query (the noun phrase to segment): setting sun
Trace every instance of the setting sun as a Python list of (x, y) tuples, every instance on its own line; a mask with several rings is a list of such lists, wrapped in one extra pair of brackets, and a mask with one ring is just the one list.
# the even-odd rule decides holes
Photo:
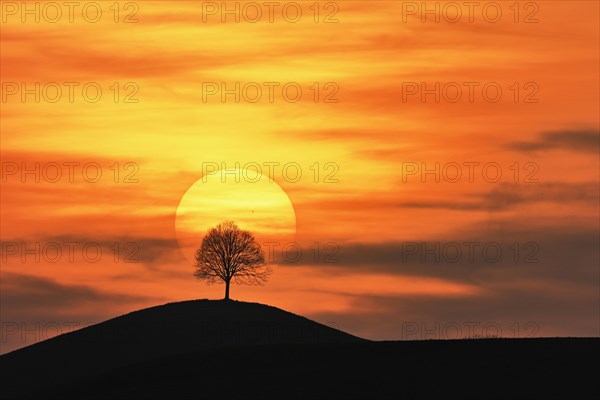
[(284, 190), (272, 179), (258, 172), (245, 169), (232, 169), (230, 170), (221, 170), (205, 175), (193, 184), (182, 197), (176, 213), (176, 233), (183, 253), (190, 262), (194, 262), (194, 254), (202, 237), (209, 229), (226, 220), (235, 220), (240, 228), (253, 232), (259, 242), (273, 242), (286, 243), (294, 240), (296, 225), (294, 208)]

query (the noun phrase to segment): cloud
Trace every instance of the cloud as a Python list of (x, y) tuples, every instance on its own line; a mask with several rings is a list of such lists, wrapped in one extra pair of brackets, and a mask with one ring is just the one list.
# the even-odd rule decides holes
[(519, 205), (546, 202), (562, 204), (584, 203), (597, 204), (599, 200), (598, 183), (581, 183), (549, 182), (545, 183), (520, 184), (500, 183), (492, 190), (474, 195), (470, 195), (468, 200), (442, 201), (419, 200), (399, 202), (398, 206), (405, 208), (431, 208), (457, 210), (476, 210), (499, 211), (510, 209)]
[(402, 193), (403, 200), (398, 200), (398, 193), (371, 193), (367, 196), (340, 196), (325, 200), (298, 202), (303, 207), (315, 207), (333, 210), (360, 208), (364, 210), (400, 209), (404, 208), (470, 211), (502, 211), (509, 210), (521, 205), (533, 204), (545, 202), (559, 204), (580, 204), (597, 205), (599, 199), (598, 186), (596, 182), (571, 183), (565, 182), (553, 182), (522, 184), (504, 183), (497, 184), (490, 190), (473, 193), (466, 192), (454, 192), (452, 197), (445, 193), (441, 200), (431, 200), (431, 192), (427, 193), (427, 197), (421, 197), (417, 194), (412, 196)]
[(437, 339), (453, 339), (458, 337), (491, 334), (509, 338), (543, 336), (598, 336), (598, 316), (597, 289), (589, 288), (577, 291), (544, 290), (504, 287), (480, 296), (463, 297), (405, 296), (362, 296), (351, 299), (358, 309), (380, 310), (367, 313), (350, 311), (311, 313), (309, 317), (323, 323), (359, 336), (371, 339), (404, 340)]
[(526, 152), (532, 152), (554, 150), (562, 150), (585, 153), (592, 153), (597, 155), (600, 148), (600, 132), (596, 130), (567, 130), (561, 131), (546, 132), (539, 135), (538, 139), (534, 141), (516, 141), (508, 144), (508, 148), (515, 150)]
[(499, 285), (525, 286), (531, 289), (571, 285), (578, 288), (597, 288), (599, 273), (597, 266), (600, 262), (598, 248), (600, 235), (597, 229), (569, 227), (565, 225), (536, 227), (534, 223), (529, 225), (513, 226), (508, 225), (498, 228), (465, 228), (438, 240), (373, 243), (346, 243), (336, 244), (329, 249), (323, 248), (319, 259), (314, 258), (312, 252), (304, 252), (301, 259), (283, 261), (284, 266), (311, 265), (323, 270), (330, 270), (332, 275), (364, 273), (381, 273), (401, 276), (430, 277), (467, 284), (474, 284), (491, 289)]
[(119, 304), (134, 302), (147, 301), (153, 297), (145, 296), (103, 292), (85, 285), (65, 285), (49, 279), (22, 274), (10, 273), (2, 273), (2, 305), (3, 311), (9, 311), (13, 315), (23, 311), (34, 311), (38, 313), (63, 309), (68, 306), (76, 305), (81, 308), (85, 303)]
[[(19, 52), (7, 51), (6, 60), (3, 60), (7, 81), (66, 81), (93, 81), (115, 79), (146, 79), (163, 78), (183, 75), (198, 68), (198, 64), (204, 67), (221, 67), (229, 62), (212, 54), (179, 51), (165, 47), (151, 52), (147, 43), (140, 39), (138, 45), (119, 50), (109, 47), (104, 41), (95, 42), (95, 45), (82, 47), (74, 44), (69, 34), (43, 34), (47, 40), (42, 43), (34, 40), (42, 33), (21, 32), (7, 26), (6, 38), (4, 32), (2, 41), (20, 48)], [(89, 37), (89, 32), (81, 29), (78, 33), (80, 38)], [(117, 34), (114, 30), (109, 35)], [(38, 62), (30, 62), (33, 58)]]
[[(506, 220), (500, 225), (487, 228), (482, 226), (467, 227), (437, 241), (340, 244), (337, 256), (338, 263), (312, 263), (322, 271), (328, 271), (332, 277), (373, 273), (419, 278), (428, 277), (470, 285), (480, 289), (474, 293), (456, 296), (420, 294), (399, 291), (395, 294), (374, 291), (360, 296), (344, 291), (351, 306), (344, 310), (312, 313), (308, 316), (318, 321), (368, 339), (449, 339), (476, 334), (499, 334), (504, 337), (552, 336), (598, 336), (598, 332), (600, 255), (598, 249), (600, 234), (597, 227), (579, 228), (571, 222)], [(454, 251), (443, 252), (443, 247), (467, 249), (466, 242), (478, 243), (472, 259), (466, 253), (456, 262), (451, 262)], [(483, 256), (482, 247), (493, 243), (499, 245), (503, 252), (502, 257), (495, 263), (492, 258)]]
[[(107, 255), (111, 262), (114, 256), (118, 256), (119, 262), (136, 263), (143, 263), (146, 267), (153, 269), (163, 262), (179, 262), (183, 261), (177, 240), (169, 238), (120, 236), (108, 237), (101, 236), (97, 237), (67, 234), (52, 236), (37, 236), (33, 238), (2, 239), (2, 260), (20, 259), (23, 249), (35, 249), (35, 243), (39, 244), (40, 248), (48, 248), (49, 255), (40, 255), (48, 259), (58, 258), (65, 261), (70, 258), (72, 252), (80, 262), (79, 252), (83, 254), (82, 248), (88, 247), (92, 249), (89, 259), (96, 259), (95, 248), (100, 248), (100, 254)], [(58, 246), (63, 254), (59, 258), (53, 249)], [(26, 255), (26, 260), (32, 260), (36, 255)], [(18, 245), (16, 249), (11, 244)]]
[(51, 279), (22, 274), (2, 272), (0, 309), (2, 317), (0, 333), (1, 339), (0, 354), (64, 333), (90, 325), (151, 304), (164, 301), (163, 298), (149, 296), (109, 292), (78, 284), (70, 285), (60, 283)]

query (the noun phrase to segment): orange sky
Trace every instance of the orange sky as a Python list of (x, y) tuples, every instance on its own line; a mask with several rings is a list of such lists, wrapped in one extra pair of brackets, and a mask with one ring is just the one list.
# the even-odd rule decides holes
[[(2, 281), (2, 353), (33, 342), (35, 334), (14, 334), (11, 327), (75, 321), (85, 325), (145, 306), (193, 298), (220, 298), (224, 288), (194, 281), (192, 267), (178, 248), (175, 218), (181, 198), (211, 162), (231, 168), (274, 165), (273, 179), (292, 204), (251, 216), (266, 232), (295, 221), (295, 240), (303, 250), (303, 259), (278, 265), (266, 287), (232, 287), (232, 298), (271, 304), (368, 338), (405, 339), (404, 323), (498, 323), (510, 337), (512, 325), (531, 322), (540, 327), (536, 335), (598, 336), (598, 253), (599, 5), (593, 1), (554, 1), (520, 2), (517, 16), (512, 2), (498, 1), (502, 14), (497, 23), (489, 1), (474, 9), (471, 23), (467, 6), (457, 1), (463, 16), (457, 23), (449, 2), (437, 2), (439, 13), (422, 15), (421, 2), (358, 1), (278, 3), (270, 22), (268, 4), (257, 2), (263, 15), (254, 23), (255, 10), (239, 3), (239, 14), (223, 14), (222, 2), (121, 1), (118, 16), (112, 2), (96, 1), (103, 13), (96, 23), (94, 9), (75, 8), (71, 23), (67, 6), (61, 6), (61, 19), (43, 2), (26, 2), (31, 14), (24, 13), (22, 2), (2, 1), (1, 31)], [(455, 264), (409, 254), (411, 243), (458, 244), (464, 256)], [(499, 243), (504, 252), (499, 261), (467, 257), (464, 242)], [(250, 197), (270, 201), (272, 190), (253, 185)], [(422, 166), (434, 170), (436, 162), (446, 174), (421, 176)], [(239, 101), (231, 93), (222, 98), (221, 85), (230, 90), (240, 86)], [(55, 261), (51, 243), (58, 244), (64, 254)], [(422, 97), (421, 89), (434, 89), (437, 81), (441, 91)], [(216, 205), (210, 215), (219, 219), (226, 208)], [(101, 258), (80, 251), (101, 248)], [(523, 262), (535, 247), (535, 263)], [(281, 170), (288, 163), (295, 163), (287, 176)], [(241, 197), (235, 207), (243, 209), (248, 198)], [(22, 173), (39, 165), (39, 175)], [(458, 164), (463, 177), (452, 182)], [(91, 102), (99, 86), (102, 92), (97, 102)], [(297, 3), (303, 14), (294, 22)], [(75, 243), (72, 260), (67, 243)], [(497, 87), (503, 94), (493, 103)], [(455, 103), (457, 87), (463, 92)], [(292, 102), (298, 87), (302, 94)], [(494, 180), (497, 167), (503, 175)]]

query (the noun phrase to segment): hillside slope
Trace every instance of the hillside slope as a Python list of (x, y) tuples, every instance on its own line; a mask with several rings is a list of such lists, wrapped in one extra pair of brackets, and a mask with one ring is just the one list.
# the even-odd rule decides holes
[(17, 350), (0, 357), (0, 372), (3, 377), (2, 394), (27, 391), (33, 386), (56, 384), (117, 369), (129, 365), (168, 356), (212, 350), (230, 346), (291, 343), (354, 342), (364, 340), (277, 308), (256, 303), (213, 300), (194, 300), (167, 304), (134, 312)]
[(600, 338), (486, 339), (462, 340), (388, 341), (377, 342), (361, 339), (275, 307), (254, 303), (197, 300), (168, 304), (137, 311), (0, 356), (1, 399), (196, 399), (200, 398), (249, 399), (433, 399), (450, 398), (473, 399), (512, 399), (597, 398), (600, 394), (597, 378), (600, 373), (597, 357), (600, 349)]

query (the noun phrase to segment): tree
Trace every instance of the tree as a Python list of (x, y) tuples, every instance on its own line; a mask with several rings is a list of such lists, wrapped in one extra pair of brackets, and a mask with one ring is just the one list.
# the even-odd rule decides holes
[(261, 285), (265, 283), (272, 271), (270, 267), (265, 264), (264, 253), (260, 245), (249, 231), (241, 230), (233, 221), (226, 221), (209, 230), (203, 239), (201, 244), (196, 253), (196, 269), (194, 276), (199, 279), (206, 280), (208, 284), (219, 283), (225, 283), (225, 300), (229, 300), (229, 290), (231, 281), (240, 284)]

